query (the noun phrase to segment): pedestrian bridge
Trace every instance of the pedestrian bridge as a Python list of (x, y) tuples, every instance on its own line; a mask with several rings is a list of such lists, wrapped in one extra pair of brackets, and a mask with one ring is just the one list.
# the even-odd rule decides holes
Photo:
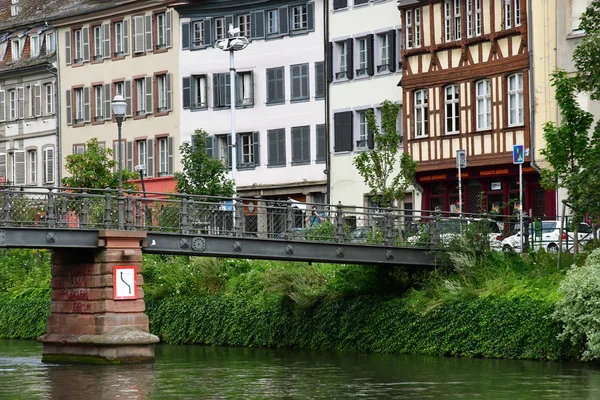
[(223, 198), (188, 195), (126, 191), (120, 198), (115, 190), (8, 187), (0, 191), (0, 248), (95, 249), (103, 245), (99, 233), (106, 230), (138, 231), (147, 233), (141, 244), (142, 252), (164, 254), (358, 264), (399, 265), (425, 267), (435, 265), (435, 257), (426, 246), (418, 246), (406, 238), (406, 231), (410, 229), (413, 216), (403, 210), (366, 208), (341, 204), (329, 205), (300, 203), (292, 200), (271, 200), (256, 198)]

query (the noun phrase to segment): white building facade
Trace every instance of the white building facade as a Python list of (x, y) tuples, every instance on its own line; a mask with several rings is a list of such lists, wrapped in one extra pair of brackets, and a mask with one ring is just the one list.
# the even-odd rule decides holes
[[(210, 135), (209, 152), (231, 167), (232, 150), (237, 152), (236, 183), (238, 194), (243, 197), (278, 200), (290, 198), (303, 202), (324, 202), (327, 189), (326, 170), (325, 86), (323, 1), (289, 0), (271, 1), (232, 1), (188, 2), (176, 7), (180, 15), (182, 41), (179, 45), (179, 84), (181, 96), (181, 141), (189, 141), (196, 130), (203, 129)], [(237, 28), (250, 42), (246, 49), (235, 53), (236, 83), (236, 147), (232, 148), (231, 133), (230, 54), (214, 47), (214, 41), (228, 37), (229, 24)]]
[[(333, 203), (341, 202), (345, 205), (371, 205), (368, 196), (369, 188), (365, 184), (352, 162), (355, 156), (361, 152), (370, 150), (372, 142), (367, 124), (366, 115), (367, 110), (373, 110), (379, 124), (381, 120), (381, 104), (385, 99), (402, 104), (402, 90), (399, 86), (402, 71), (400, 56), (402, 40), (400, 25), (400, 14), (395, 0), (337, 0), (329, 2), (328, 18), (329, 32), (328, 62), (330, 143), (331, 199)], [(421, 204), (412, 188), (404, 199), (399, 199), (397, 207), (412, 209), (414, 204)], [(402, 131), (400, 111), (398, 129)]]

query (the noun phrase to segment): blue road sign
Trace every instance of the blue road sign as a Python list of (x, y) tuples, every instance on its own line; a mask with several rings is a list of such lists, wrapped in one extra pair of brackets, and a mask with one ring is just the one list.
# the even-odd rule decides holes
[(514, 145), (513, 150), (513, 164), (523, 164), (524, 162), (524, 145)]

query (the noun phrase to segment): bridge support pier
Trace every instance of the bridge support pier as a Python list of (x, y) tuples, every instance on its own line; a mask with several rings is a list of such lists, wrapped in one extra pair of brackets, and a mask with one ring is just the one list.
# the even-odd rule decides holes
[[(153, 345), (159, 341), (158, 337), (149, 333), (149, 321), (144, 312), (145, 308), (143, 289), (141, 240), (146, 236), (145, 232), (106, 230), (100, 232), (98, 250), (68, 249), (53, 250), (52, 256), (51, 311), (47, 325), (47, 333), (38, 339), (43, 345), (42, 362), (75, 363), (138, 363), (154, 361), (154, 350)], [(123, 275), (118, 276), (127, 286), (114, 279), (115, 267), (127, 267), (129, 283), (123, 280)], [(115, 290), (115, 286), (126, 288), (132, 295), (123, 300), (114, 299), (119, 289)], [(128, 290), (134, 287), (138, 290)]]

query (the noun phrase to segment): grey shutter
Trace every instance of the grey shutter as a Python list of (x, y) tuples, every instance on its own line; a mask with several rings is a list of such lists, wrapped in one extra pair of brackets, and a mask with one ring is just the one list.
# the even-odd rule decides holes
[(213, 39), (212, 36), (213, 30), (212, 23), (212, 19), (205, 19), (204, 22), (204, 41), (203, 45), (206, 46), (212, 46)]
[(153, 86), (152, 77), (150, 76), (145, 78), (146, 90), (146, 114), (152, 114), (153, 112)]
[(129, 53), (129, 20), (124, 18), (123, 23), (123, 55), (128, 55)]
[(276, 75), (276, 69), (274, 68), (270, 68), (266, 70), (267, 90), (267, 103), (272, 103), (276, 101), (276, 89), (275, 85), (276, 85), (275, 81)]
[(147, 153), (146, 172), (147, 176), (151, 178), (154, 177), (154, 143), (153, 139), (147, 139), (147, 145), (146, 147)]
[(307, 29), (310, 31), (314, 31), (315, 27), (314, 24), (314, 20), (315, 6), (314, 2), (310, 2), (306, 4), (307, 12)]
[(144, 43), (145, 37), (145, 25), (144, 27), (145, 16), (134, 16), (132, 19), (133, 46), (133, 53), (140, 53), (144, 52), (146, 48)]
[(67, 65), (70, 65), (72, 61), (71, 44), (71, 31), (70, 29), (65, 32), (65, 60)]
[(231, 84), (230, 79), (230, 73), (219, 74), (219, 87), (221, 102), (224, 101), (224, 104), (220, 104), (223, 106), (230, 106), (232, 101), (231, 97), (230, 84)]
[[(33, 108), (34, 99), (33, 88), (30, 86), (26, 86), (25, 88), (24, 103), (24, 117), (27, 118), (32, 117), (35, 115), (35, 111)], [(31, 107), (32, 111), (30, 116), (28, 113), (29, 111), (29, 106), (31, 103)]]
[(7, 178), (7, 156), (5, 153), (1, 153), (3, 154), (0, 154), (0, 177)]
[(84, 105), (84, 113), (83, 117), (84, 121), (82, 122), (90, 122), (91, 117), (90, 102), (90, 87), (84, 87), (83, 89)]
[(301, 70), (300, 65), (290, 65), (291, 91), (291, 99), (294, 100), (299, 98), (301, 89), (301, 81), (300, 76)]
[(347, 66), (346, 71), (346, 75), (348, 79), (353, 79), (354, 70), (353, 69), (353, 39), (349, 37), (346, 41), (346, 49), (347, 53), (346, 58), (346, 64)]
[(25, 151), (19, 151), (14, 153), (15, 161), (15, 180), (14, 184), (19, 185), (23, 185), (25, 182)]
[(168, 143), (167, 141), (168, 149), (168, 169), (167, 174), (169, 175), (173, 175), (174, 171), (174, 155), (173, 157), (174, 150), (173, 137), (168, 137)]
[(152, 15), (146, 15), (145, 18), (145, 48), (146, 52), (151, 52), (153, 48), (152, 21)]
[[(232, 147), (231, 134), (228, 134), (227, 137), (227, 141), (228, 157), (228, 161), (227, 165), (230, 169), (232, 165)], [(237, 160), (238, 164), (239, 162), (239, 157)]]
[(279, 16), (280, 30), (280, 34), (284, 35), (289, 33), (289, 13), (288, 8), (289, 7), (285, 6), (279, 8)]
[(127, 145), (126, 156), (127, 165), (126, 168), (130, 171), (134, 171), (133, 152), (133, 141), (127, 141), (126, 144)]
[(297, 163), (301, 161), (302, 155), (302, 151), (301, 146), (302, 148), (301, 137), (301, 127), (292, 127), (291, 132), (291, 137), (292, 159), (292, 163)]
[(392, 30), (388, 32), (388, 47), (389, 63), (388, 68), (390, 72), (395, 72), (396, 70), (396, 30)]
[(302, 79), (301, 80), (301, 94), (302, 98), (310, 98), (309, 77), (309, 64), (308, 63), (300, 65), (300, 71)]
[(112, 58), (111, 57), (111, 53), (110, 32), (110, 24), (106, 23), (102, 25), (102, 42), (103, 50), (102, 54), (104, 59)]
[(71, 102), (72, 104), (71, 90), (66, 90), (65, 96), (66, 108), (66, 119), (67, 125), (71, 125), (72, 123), (72, 107)]
[(336, 152), (351, 151), (353, 147), (352, 146), (352, 124), (353, 114), (352, 110), (347, 112), (334, 113), (334, 151)]
[(256, 131), (252, 133), (253, 137), (254, 157), (254, 165), (259, 167), (260, 163), (260, 145), (259, 141), (260, 137), (260, 133)]
[(255, 39), (264, 38), (265, 36), (265, 20), (264, 11), (263, 10), (259, 11), (255, 11), (250, 13), (251, 28), (251, 38)]
[(84, 27), (80, 30), (82, 31), (83, 53), (83, 61), (85, 62), (89, 62), (90, 60), (90, 42), (89, 27)]
[(347, 6), (347, 0), (334, 0), (333, 2), (333, 6), (334, 10), (335, 10), (348, 7)]
[[(236, 162), (238, 168), (242, 165), (242, 151), (241, 140), (241, 136), (238, 132), (236, 135), (236, 149), (234, 149), (236, 152)], [(249, 165), (244, 165), (247, 166)]]
[(324, 62), (315, 62), (315, 98), (323, 98), (325, 95), (325, 71)]
[(38, 117), (42, 115), (42, 110), (41, 85), (37, 83), (34, 87), (34, 98), (35, 96), (34, 103), (34, 114), (37, 118)]
[[(367, 128), (367, 147), (370, 149), (374, 149), (374, 133), (368, 126)], [(374, 109), (370, 109), (372, 113), (374, 113)]]
[(325, 126), (324, 124), (316, 125), (316, 162), (322, 162), (326, 161), (326, 145)]
[(6, 104), (5, 99), (5, 91), (0, 91), (0, 121), (5, 121), (6, 119), (5, 108)]
[(172, 75), (171, 73), (167, 73), (165, 79), (166, 84), (167, 100), (167, 109), (168, 111), (172, 111)]
[(374, 46), (374, 36), (373, 34), (369, 34), (366, 38), (367, 54), (367, 73), (370, 77), (374, 75), (374, 54), (373, 50)]
[(278, 67), (275, 72), (276, 94), (276, 101), (281, 102), (285, 102), (285, 80), (284, 76), (285, 72), (285, 68), (283, 67)]
[(172, 46), (172, 12), (171, 10), (167, 10), (165, 14), (166, 26), (165, 32), (166, 36), (166, 47), (169, 48)]
[(24, 89), (23, 87), (19, 87), (17, 88), (18, 102), (18, 118), (23, 120), (24, 116)]
[(182, 80), (182, 100), (183, 108), (185, 109), (189, 109), (191, 105), (191, 77), (183, 77)]
[(267, 133), (267, 165), (279, 165), (278, 153), (277, 140), (278, 139), (277, 134), (278, 130), (268, 130)]
[(327, 45), (326, 58), (327, 56), (327, 72), (326, 70), (327, 76), (327, 82), (331, 83), (333, 80), (333, 75), (334, 77), (333, 70), (333, 43), (329, 42)]
[(124, 97), (127, 104), (125, 115), (125, 117), (131, 117), (132, 115), (132, 84), (131, 80), (126, 80), (124, 83)]
[(104, 110), (103, 108), (104, 116), (104, 120), (108, 120), (112, 119), (111, 100), (112, 102), (111, 93), (111, 84), (104, 84)]
[(185, 23), (181, 24), (182, 50), (189, 50), (190, 48), (190, 23)]
[(302, 129), (302, 139), (303, 161), (306, 162), (310, 162), (310, 126), (304, 126)]
[[(208, 157), (214, 157), (214, 141), (215, 137), (213, 136), (208, 136), (210, 137), (206, 137), (206, 153)], [(195, 136), (192, 136), (192, 140), (194, 137)]]
[(219, 97), (219, 74), (214, 74), (213, 77), (213, 108), (217, 108), (221, 106), (220, 101), (221, 101)]
[(54, 181), (54, 148), (48, 148), (44, 150), (44, 152), (45, 160), (44, 165), (46, 176), (45, 175), (46, 180), (45, 183), (53, 183)]

